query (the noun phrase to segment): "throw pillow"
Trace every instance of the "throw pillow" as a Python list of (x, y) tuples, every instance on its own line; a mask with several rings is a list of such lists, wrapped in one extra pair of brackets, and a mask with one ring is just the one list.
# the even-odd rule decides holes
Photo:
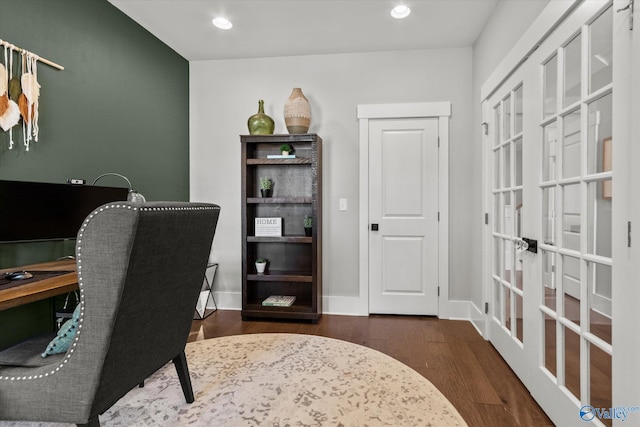
[(41, 355), (44, 358), (50, 355), (62, 353), (66, 352), (69, 348), (75, 336), (78, 326), (80, 314), (80, 304), (78, 304), (73, 313), (72, 318), (66, 321), (62, 326), (55, 337), (51, 341)]

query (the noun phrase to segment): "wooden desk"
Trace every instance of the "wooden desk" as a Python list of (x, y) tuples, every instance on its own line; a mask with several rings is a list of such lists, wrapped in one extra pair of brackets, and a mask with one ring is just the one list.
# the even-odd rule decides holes
[(49, 298), (58, 295), (64, 294), (78, 289), (78, 280), (76, 271), (76, 264), (75, 260), (63, 260), (23, 266), (0, 270), (0, 273), (15, 271), (69, 271), (71, 272), (17, 286), (4, 290), (0, 290), (0, 310), (4, 310), (32, 302)]

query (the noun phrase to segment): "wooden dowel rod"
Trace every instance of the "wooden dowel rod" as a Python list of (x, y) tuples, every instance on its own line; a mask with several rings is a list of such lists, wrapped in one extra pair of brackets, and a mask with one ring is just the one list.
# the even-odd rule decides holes
[(50, 66), (59, 70), (64, 70), (63, 66), (56, 63), (47, 59), (34, 54), (33, 53), (7, 42), (0, 39), (0, 45), (5, 46), (10, 49), (16, 51), (20, 53), (32, 54), (39, 61)]

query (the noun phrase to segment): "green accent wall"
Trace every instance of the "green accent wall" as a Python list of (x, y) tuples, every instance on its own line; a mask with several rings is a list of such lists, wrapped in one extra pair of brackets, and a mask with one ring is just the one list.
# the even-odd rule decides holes
[[(90, 184), (103, 172), (118, 172), (128, 177), (135, 188), (151, 200), (189, 200), (189, 62), (105, 0), (3, 0), (0, 9), (0, 38), (64, 66), (64, 72), (38, 63), (38, 79), (42, 87), (39, 103), (39, 141), (32, 143), (28, 153), (20, 143), (22, 133), (19, 125), (14, 128), (15, 149), (9, 150), (9, 134), (0, 130), (0, 179), (54, 182), (64, 182), (71, 177), (84, 179)], [(28, 244), (25, 250), (22, 245), (0, 245), (0, 267), (45, 260), (53, 254), (68, 255), (68, 244)], [(114, 176), (100, 179), (100, 185), (125, 186), (126, 182)], [(4, 63), (4, 54), (0, 49), (0, 61)]]
[[(2, 0), (0, 7), (0, 38), (64, 66), (63, 72), (38, 62), (38, 80), (41, 85), (39, 104), (39, 141), (32, 143), (28, 153), (21, 144), (22, 134), (17, 125), (14, 129), (15, 148), (9, 151), (9, 134), (0, 129), (0, 179), (52, 182), (65, 182), (69, 178), (85, 179), (89, 185), (99, 175), (105, 172), (115, 172), (128, 176), (134, 188), (151, 200), (189, 200), (189, 62), (105, 0)], [(0, 244), (0, 268), (54, 259), (74, 253), (74, 242), (51, 242), (45, 243)], [(109, 177), (100, 180), (101, 185), (127, 186), (120, 178)], [(0, 311), (0, 348), (8, 314)], [(4, 63), (4, 52), (0, 48), (0, 62)], [(0, 203), (9, 203), (0, 194)]]

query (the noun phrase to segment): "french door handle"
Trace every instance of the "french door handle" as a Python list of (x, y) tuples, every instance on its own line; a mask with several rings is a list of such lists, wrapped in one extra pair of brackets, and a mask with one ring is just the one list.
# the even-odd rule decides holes
[(372, 223), (371, 226), (371, 231), (378, 231), (379, 229), (379, 224), (375, 223)]

